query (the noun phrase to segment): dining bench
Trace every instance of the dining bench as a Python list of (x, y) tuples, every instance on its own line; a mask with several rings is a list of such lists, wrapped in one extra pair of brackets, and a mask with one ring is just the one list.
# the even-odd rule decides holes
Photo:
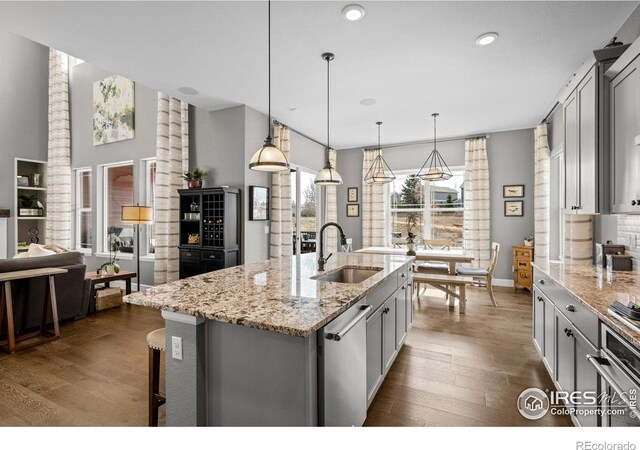
[(466, 285), (473, 285), (473, 277), (456, 275), (442, 274), (435, 274), (414, 272), (413, 276), (414, 290), (419, 297), (420, 287), (422, 283), (428, 284), (448, 294), (451, 302), (450, 306), (454, 306), (455, 298), (459, 299), (459, 314), (466, 314)]

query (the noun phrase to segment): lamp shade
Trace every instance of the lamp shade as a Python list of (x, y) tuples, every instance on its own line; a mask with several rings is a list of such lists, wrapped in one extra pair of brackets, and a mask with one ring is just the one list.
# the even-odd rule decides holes
[(135, 205), (133, 206), (122, 206), (121, 215), (121, 220), (123, 224), (153, 224), (153, 207)]
[(318, 172), (314, 181), (314, 184), (319, 185), (342, 185), (343, 181), (340, 175), (334, 168), (327, 164), (322, 170)]
[(249, 167), (251, 170), (268, 172), (277, 172), (289, 170), (289, 164), (286, 157), (282, 151), (272, 143), (270, 138), (267, 138), (262, 148), (256, 151), (250, 160)]

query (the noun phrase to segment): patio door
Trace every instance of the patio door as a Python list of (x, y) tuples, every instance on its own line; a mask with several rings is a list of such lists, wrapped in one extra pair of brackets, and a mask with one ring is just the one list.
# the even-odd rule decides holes
[(322, 190), (314, 184), (316, 172), (309, 169), (298, 167), (294, 167), (291, 171), (291, 195), (293, 242), (293, 254), (311, 253), (316, 251), (316, 244), (317, 232), (321, 224), (322, 206)]

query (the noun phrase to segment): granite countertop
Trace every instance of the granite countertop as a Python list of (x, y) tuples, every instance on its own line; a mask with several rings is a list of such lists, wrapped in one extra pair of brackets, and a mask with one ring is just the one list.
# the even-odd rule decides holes
[(308, 336), (329, 322), (363, 297), (389, 276), (411, 261), (414, 257), (353, 253), (337, 253), (327, 262), (324, 273), (327, 274), (342, 267), (352, 266), (382, 269), (378, 273), (360, 283), (349, 284), (314, 280), (309, 278), (317, 275), (317, 254), (311, 253), (298, 256), (279, 258), (220, 270), (188, 278), (151, 288), (146, 291), (125, 296), (124, 302), (197, 316), (219, 321), (301, 337)]
[(633, 271), (618, 271), (610, 272), (605, 269), (591, 265), (554, 263), (544, 262), (534, 262), (533, 265), (553, 279), (558, 286), (578, 300), (595, 313), (599, 319), (627, 339), (635, 346), (640, 348), (640, 333), (636, 332), (607, 312), (614, 300), (626, 305), (632, 302), (640, 305), (640, 274)]

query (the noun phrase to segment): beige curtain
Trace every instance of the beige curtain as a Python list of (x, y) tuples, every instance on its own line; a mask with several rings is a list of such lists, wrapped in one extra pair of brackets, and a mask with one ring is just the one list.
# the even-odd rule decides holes
[(534, 259), (539, 260), (549, 258), (549, 238), (550, 216), (550, 151), (548, 143), (547, 130), (547, 124), (541, 124), (535, 130), (535, 181), (534, 198), (535, 220), (534, 224), (535, 236), (534, 246), (535, 244)]
[(158, 285), (179, 279), (179, 236), (180, 200), (177, 190), (186, 187), (181, 175), (189, 170), (189, 123), (188, 104), (158, 92), (157, 129), (156, 162), (156, 183), (154, 205), (156, 232), (154, 275), (154, 284)]
[(564, 258), (567, 263), (591, 263), (593, 256), (593, 217), (581, 215), (564, 215)]
[[(270, 219), (270, 258), (276, 258), (292, 255), (293, 245), (292, 219), (291, 200), (290, 172), (288, 171), (277, 172), (272, 174), (272, 180), (270, 206), (271, 210)], [(274, 128), (274, 144), (283, 152), (287, 159), (290, 160), (290, 134), (289, 129), (282, 125), (276, 125)]]
[[(378, 246), (386, 246), (390, 241), (390, 236), (387, 229), (385, 198), (385, 185), (363, 183), (362, 190), (362, 231), (363, 247)], [(364, 149), (363, 154), (362, 179), (364, 179), (374, 160), (382, 151), (378, 149)]]
[(489, 171), (486, 147), (486, 138), (473, 138), (465, 140), (465, 171), (464, 212), (464, 250), (474, 256), (473, 266), (481, 268), (488, 268), (491, 256), (490, 221), (490, 194)]
[[(325, 202), (326, 206), (326, 218), (325, 222), (337, 222), (337, 186), (326, 186), (325, 194), (326, 200)], [(325, 231), (326, 235), (326, 243), (325, 254), (332, 252), (337, 250), (338, 238), (337, 228), (333, 227), (330, 227)], [(331, 163), (332, 167), (339, 171), (336, 165), (337, 155), (336, 151), (334, 149), (330, 149), (328, 154), (330, 163)]]
[(69, 94), (68, 55), (51, 48), (49, 52), (48, 123), (48, 148), (46, 210), (46, 243), (56, 244), (65, 248), (71, 248), (71, 183), (70, 150)]

